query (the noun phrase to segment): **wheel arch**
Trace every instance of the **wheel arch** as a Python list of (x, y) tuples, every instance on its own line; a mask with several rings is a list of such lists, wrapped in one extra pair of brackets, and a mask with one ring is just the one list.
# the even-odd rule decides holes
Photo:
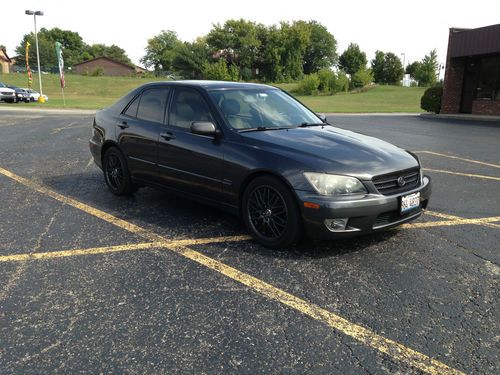
[(289, 188), (292, 195), (300, 213), (300, 207), (298, 197), (295, 192), (295, 191), (289, 181), (281, 175), (273, 171), (266, 169), (260, 169), (253, 171), (247, 175), (243, 181), (240, 186), (239, 193), (238, 201), (240, 214), (242, 214), (241, 210), (243, 206), (242, 201), (244, 193), (251, 181), (259, 177), (264, 176), (270, 176), (276, 178), (285, 184)]
[(101, 156), (100, 154), (101, 163), (103, 163), (103, 160), (105, 153), (109, 148), (114, 147), (115, 147), (123, 154), (119, 146), (116, 142), (111, 140), (108, 140), (104, 142), (101, 148)]

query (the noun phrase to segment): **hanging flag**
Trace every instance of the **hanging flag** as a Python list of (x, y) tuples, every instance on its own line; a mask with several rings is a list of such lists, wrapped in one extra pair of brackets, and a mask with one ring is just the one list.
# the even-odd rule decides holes
[(28, 87), (30, 90), (32, 86), (33, 78), (32, 73), (29, 66), (29, 51), (30, 43), (28, 42), (26, 42), (26, 65), (28, 77)]
[(55, 42), (56, 56), (57, 54), (58, 63), (59, 67), (60, 79), (61, 89), (65, 88), (64, 66), (64, 63), (62, 55), (62, 44), (59, 42)]

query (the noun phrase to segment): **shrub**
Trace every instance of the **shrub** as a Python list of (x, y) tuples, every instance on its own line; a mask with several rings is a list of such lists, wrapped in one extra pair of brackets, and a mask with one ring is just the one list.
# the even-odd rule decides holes
[(346, 74), (346, 73), (342, 71), (338, 71), (337, 74), (337, 79), (336, 83), (335, 92), (347, 92), (349, 88), (349, 79)]
[(105, 75), (104, 74), (104, 69), (101, 67), (97, 67), (96, 69), (92, 71), (91, 76), (96, 77)]
[(319, 80), (319, 84), (318, 89), (320, 92), (333, 94), (336, 90), (336, 84), (337, 78), (335, 74), (332, 70), (326, 68), (318, 71), (317, 75)]
[(204, 78), (208, 80), (236, 81), (239, 80), (239, 69), (236, 65), (232, 64), (228, 69), (226, 59), (220, 59), (214, 63), (204, 63), (202, 70)]
[(318, 74), (314, 73), (313, 74), (305, 75), (303, 79), (299, 82), (299, 85), (297, 91), (302, 94), (305, 95), (310, 95), (317, 94), (320, 84), (320, 80), (318, 76)]
[(359, 69), (351, 78), (351, 88), (360, 88), (369, 85), (373, 80), (373, 76), (372, 72), (366, 69)]
[(428, 112), (439, 113), (441, 108), (441, 100), (443, 91), (442, 86), (438, 85), (427, 89), (424, 93), (421, 99), (421, 108)]

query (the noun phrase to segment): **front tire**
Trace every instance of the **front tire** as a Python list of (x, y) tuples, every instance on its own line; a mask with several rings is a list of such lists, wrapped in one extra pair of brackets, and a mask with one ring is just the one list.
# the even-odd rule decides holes
[(124, 156), (118, 148), (114, 147), (110, 147), (105, 153), (103, 159), (103, 170), (106, 183), (110, 191), (114, 194), (119, 196), (132, 194), (137, 190), (137, 186), (132, 183), (129, 170)]
[(289, 246), (298, 241), (302, 234), (302, 225), (300, 212), (297, 207), (295, 199), (289, 187), (275, 177), (271, 176), (260, 176), (251, 181), (245, 190), (242, 200), (242, 215), (247, 229), (254, 239), (265, 246), (273, 248), (284, 248)]

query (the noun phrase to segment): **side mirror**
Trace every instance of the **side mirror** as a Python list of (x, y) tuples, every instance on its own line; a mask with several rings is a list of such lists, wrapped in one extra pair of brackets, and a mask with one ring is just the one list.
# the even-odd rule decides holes
[(327, 116), (323, 113), (316, 113), (316, 114), (321, 120), (321, 121), (326, 123), (327, 121)]
[(207, 136), (215, 136), (216, 134), (216, 129), (215, 125), (211, 122), (193, 122), (191, 125), (190, 129), (193, 134), (195, 134)]

